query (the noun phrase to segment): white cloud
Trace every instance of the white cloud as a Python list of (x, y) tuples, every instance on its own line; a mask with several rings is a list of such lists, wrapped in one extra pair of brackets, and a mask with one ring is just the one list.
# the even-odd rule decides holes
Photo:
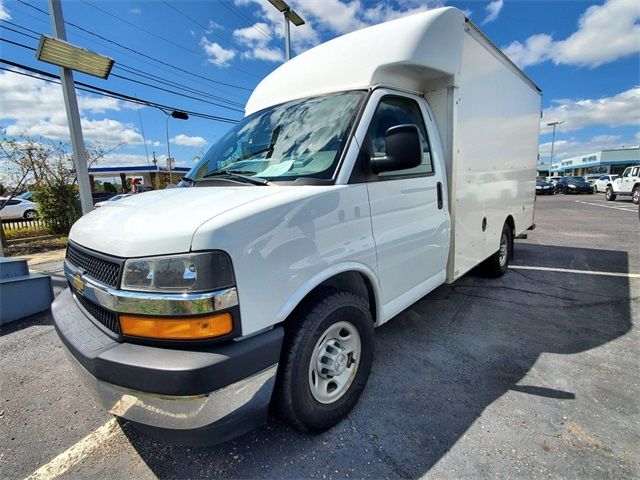
[[(638, 138), (634, 139), (629, 138), (625, 139), (619, 135), (598, 135), (586, 140), (580, 140), (575, 138), (556, 140), (554, 146), (554, 163), (558, 160), (569, 158), (608, 149), (628, 148), (637, 146), (638, 142)], [(543, 165), (547, 165), (550, 157), (551, 146), (551, 142), (546, 142), (539, 145), (540, 160)]]
[(224, 26), (212, 20), (209, 20), (208, 25), (208, 27), (205, 32), (209, 34), (216, 30), (224, 30)]
[(0, 20), (9, 20), (12, 18), (9, 13), (9, 12), (4, 3), (4, 0), (0, 0)]
[(139, 8), (132, 8), (134, 9), (130, 9), (130, 13), (134, 14), (135, 15), (140, 15), (142, 12), (143, 11)]
[(553, 100), (553, 106), (544, 110), (541, 125), (541, 133), (551, 133), (551, 127), (546, 126), (548, 122), (562, 121), (566, 122), (557, 126), (557, 132), (569, 132), (579, 130), (586, 127), (598, 125), (613, 127), (640, 125), (640, 86), (635, 87), (612, 96), (595, 99), (583, 99), (577, 100), (567, 99)]
[(284, 60), (284, 53), (278, 48), (273, 48), (268, 46), (270, 41), (266, 33), (272, 30), (266, 22), (259, 22), (251, 26), (235, 30), (233, 35), (237, 42), (249, 49), (242, 53), (242, 58), (253, 59), (251, 58), (262, 60), (277, 62)]
[(236, 51), (231, 49), (227, 50), (215, 42), (210, 42), (206, 37), (202, 37), (200, 43), (207, 56), (207, 62), (223, 67), (229, 66), (229, 61), (233, 59), (236, 55)]
[(204, 147), (208, 142), (203, 138), (198, 136), (188, 136), (184, 134), (179, 134), (169, 140), (173, 143), (177, 145), (193, 147)]
[(483, 22), (485, 24), (495, 21), (503, 7), (505, 1), (501, 0), (492, 0), (485, 8), (487, 13), (485, 18)]
[(531, 36), (523, 43), (516, 41), (503, 48), (504, 52), (517, 64), (522, 68), (549, 60), (556, 64), (562, 64), (582, 66), (593, 68), (640, 52), (640, 2), (632, 0), (608, 0), (605, 4), (590, 6), (579, 19), (578, 30), (564, 40), (555, 40), (549, 34), (538, 34)]
[[(443, 4), (443, 0), (405, 0), (401, 6), (396, 7), (390, 3), (374, 3), (375, 6), (367, 7), (362, 0), (345, 1), (339, 0), (325, 0), (321, 1), (290, 1), (288, 2), (307, 22), (299, 27), (291, 27), (291, 39), (293, 52), (300, 52), (318, 44), (323, 33), (323, 37), (332, 37), (365, 27), (370, 25), (421, 12)], [(265, 0), (234, 0), (237, 7), (258, 6), (254, 15), (258, 20), (250, 27), (235, 30), (233, 36), (245, 49), (242, 54), (243, 58), (253, 58), (276, 62), (283, 60), (282, 43), (284, 32), (282, 14)]]
[[(19, 135), (23, 133), (34, 136), (41, 136), (53, 139), (65, 140), (69, 138), (69, 133), (61, 88), (58, 84), (47, 83), (37, 79), (25, 77), (8, 72), (0, 74), (0, 117), (8, 135)], [(124, 103), (112, 98), (83, 95), (79, 95), (78, 100), (82, 116), (81, 120), (85, 139), (89, 141), (96, 140), (106, 143), (142, 143), (142, 135), (131, 125), (107, 118), (101, 119), (88, 119), (87, 114), (99, 114), (108, 111), (118, 111), (126, 107)]]

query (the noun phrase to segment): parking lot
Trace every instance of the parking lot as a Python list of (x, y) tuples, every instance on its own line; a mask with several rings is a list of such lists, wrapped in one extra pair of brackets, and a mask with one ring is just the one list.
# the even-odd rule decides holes
[[(536, 228), (525, 240), (517, 240), (513, 268), (497, 281), (472, 272), (450, 286), (440, 287), (377, 331), (376, 357), (367, 389), (352, 414), (335, 428), (318, 436), (303, 435), (271, 419), (265, 427), (217, 447), (191, 448), (163, 444), (139, 434), (126, 422), (117, 423), (90, 398), (67, 362), (48, 315), (40, 315), (3, 328), (0, 338), (1, 401), (0, 476), (45, 478), (55, 476), (129, 478), (390, 478), (407, 477), (450, 478), (539, 477), (568, 478), (640, 478), (640, 331), (640, 234), (637, 206), (628, 201), (606, 202), (603, 195), (537, 197)], [(58, 275), (55, 288), (65, 285)], [(59, 266), (49, 265), (49, 271), (59, 272)]]

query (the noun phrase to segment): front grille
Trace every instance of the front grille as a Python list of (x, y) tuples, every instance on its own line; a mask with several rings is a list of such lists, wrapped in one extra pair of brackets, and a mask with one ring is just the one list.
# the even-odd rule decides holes
[(69, 243), (66, 256), (68, 261), (74, 266), (84, 271), (85, 275), (99, 282), (114, 288), (118, 288), (121, 264), (109, 261), (90, 254)]
[(120, 333), (120, 328), (117, 314), (105, 309), (100, 306), (95, 304), (81, 295), (82, 294), (76, 294), (77, 299), (83, 307), (93, 318), (113, 332), (119, 335)]

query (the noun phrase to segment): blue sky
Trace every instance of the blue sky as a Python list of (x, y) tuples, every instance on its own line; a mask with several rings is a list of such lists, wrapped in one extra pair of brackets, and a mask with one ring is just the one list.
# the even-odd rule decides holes
[[(600, 149), (640, 144), (640, 4), (637, 0), (577, 1), (420, 1), (388, 2), (323, 0), (304, 0), (288, 2), (308, 21), (303, 27), (292, 27), (293, 53), (299, 53), (333, 37), (382, 21), (448, 4), (462, 9), (496, 45), (502, 48), (543, 90), (544, 121), (563, 120), (556, 137), (556, 158), (568, 157)], [(68, 41), (114, 58), (116, 63), (113, 73), (212, 102), (207, 103), (111, 76), (107, 81), (79, 74), (75, 80), (179, 108), (234, 119), (242, 118), (242, 107), (258, 81), (283, 62), (282, 16), (265, 0), (161, 1), (62, 0), (65, 20), (147, 56), (141, 56), (68, 25)], [(161, 162), (166, 156), (165, 114), (150, 106), (138, 109), (133, 104), (79, 92), (86, 141), (122, 146), (108, 156), (102, 165), (145, 164), (154, 151)], [(22, 132), (54, 139), (67, 139), (68, 131), (59, 86), (0, 70), (0, 124), (11, 136)], [(48, 12), (48, 3), (41, 0), (0, 0), (0, 37), (35, 48), (37, 40), (9, 29), (33, 35), (52, 32), (48, 16), (28, 5)], [(205, 150), (229, 128), (229, 124), (192, 117), (187, 121), (169, 120), (171, 153), (179, 165), (192, 166), (194, 156)], [(1, 58), (55, 73), (55, 67), (36, 61), (33, 51), (0, 41)], [(541, 159), (548, 158), (551, 136), (547, 128), (543, 128), (540, 144)], [(166, 65), (168, 64), (196, 75), (189, 75)], [(180, 85), (158, 84), (156, 80)]]

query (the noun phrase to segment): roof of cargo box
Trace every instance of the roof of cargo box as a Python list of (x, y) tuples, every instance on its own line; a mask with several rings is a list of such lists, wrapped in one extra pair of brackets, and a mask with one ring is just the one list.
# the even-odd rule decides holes
[(495, 54), (534, 88), (539, 91), (538, 87), (523, 73), (468, 20), (461, 11), (453, 7), (445, 7), (401, 18), (366, 28), (341, 36), (308, 50), (279, 67), (260, 82), (247, 102), (246, 115), (267, 107), (295, 99), (341, 91), (368, 88), (375, 85), (385, 85), (415, 91), (423, 91), (429, 81), (431, 89), (440, 80), (453, 85), (461, 68), (464, 33), (466, 27), (493, 50)]

